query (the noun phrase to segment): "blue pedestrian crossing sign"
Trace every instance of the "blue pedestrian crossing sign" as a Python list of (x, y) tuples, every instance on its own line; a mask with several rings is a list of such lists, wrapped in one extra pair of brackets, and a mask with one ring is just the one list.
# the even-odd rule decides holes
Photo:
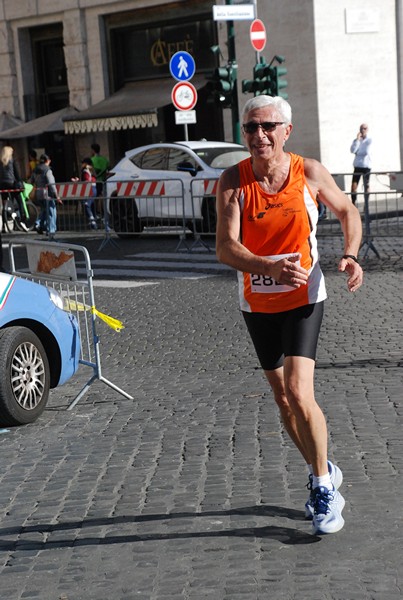
[(192, 56), (188, 52), (184, 51), (178, 51), (171, 58), (169, 67), (172, 76), (178, 81), (189, 81), (193, 76), (195, 72), (195, 62)]

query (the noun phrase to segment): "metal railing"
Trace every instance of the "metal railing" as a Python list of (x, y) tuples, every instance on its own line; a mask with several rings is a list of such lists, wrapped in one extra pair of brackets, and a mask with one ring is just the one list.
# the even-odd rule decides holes
[[(379, 254), (373, 241), (375, 237), (403, 236), (403, 173), (397, 172), (371, 172), (369, 183), (369, 191), (365, 192), (363, 188), (363, 179), (362, 176), (356, 194), (356, 205), (361, 215), (363, 226), (363, 240), (362, 247), (365, 251), (364, 258), (371, 249), (379, 258)], [(318, 223), (318, 236), (324, 236), (341, 235), (341, 227), (339, 222), (333, 214), (327, 208)], [(342, 174), (334, 174), (333, 176), (337, 184), (347, 195), (351, 197), (351, 190), (352, 172)]]
[[(190, 179), (188, 187), (179, 179), (151, 180), (138, 179), (116, 182), (111, 190), (110, 184), (104, 185), (104, 197), (94, 198), (90, 182), (72, 182), (55, 184), (64, 204), (57, 205), (57, 229), (61, 232), (69, 231), (78, 232), (88, 231), (95, 224), (89, 222), (87, 204), (91, 203), (98, 211), (93, 210), (96, 228), (104, 232), (105, 239), (103, 245), (112, 239), (113, 233), (120, 237), (134, 237), (142, 234), (162, 232), (179, 236), (178, 247), (184, 243), (190, 252), (200, 244), (209, 249), (203, 240), (204, 236), (214, 236), (216, 232), (216, 193), (218, 179)], [(401, 236), (403, 232), (403, 172), (379, 173), (373, 172), (370, 176), (370, 190), (368, 194), (362, 190), (362, 178), (356, 193), (356, 204), (362, 216), (365, 243), (369, 244), (371, 239), (378, 236)], [(317, 236), (341, 236), (341, 227), (339, 221), (329, 209), (320, 215)], [(333, 174), (336, 183), (350, 197), (352, 173)], [(193, 240), (189, 246), (187, 239), (193, 232)]]
[[(97, 326), (97, 316), (101, 316), (110, 322), (121, 323), (101, 313), (96, 310), (93, 283), (93, 272), (91, 266), (89, 253), (85, 247), (77, 245), (35, 241), (27, 241), (22, 244), (26, 251), (21, 253), (21, 243), (9, 243), (10, 266), (12, 274), (39, 283), (57, 290), (63, 301), (63, 309), (75, 316), (78, 326), (81, 344), (80, 364), (89, 367), (93, 370), (93, 374), (68, 407), (68, 410), (72, 409), (89, 389), (93, 382), (98, 380), (104, 383), (128, 399), (134, 398), (104, 377), (102, 373), (101, 363), (100, 338)], [(85, 264), (84, 273), (78, 276), (76, 265), (77, 259)], [(18, 257), (15, 251), (18, 247)]]

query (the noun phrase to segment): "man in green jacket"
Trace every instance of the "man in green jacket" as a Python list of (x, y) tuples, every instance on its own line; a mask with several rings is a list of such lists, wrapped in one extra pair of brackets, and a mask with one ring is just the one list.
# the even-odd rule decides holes
[[(102, 198), (104, 194), (104, 182), (106, 181), (107, 175), (109, 168), (109, 160), (105, 157), (100, 154), (100, 145), (94, 142), (91, 146), (91, 150), (92, 154), (91, 159), (95, 174), (96, 178), (97, 198)], [(102, 200), (98, 200), (97, 212), (102, 214)]]

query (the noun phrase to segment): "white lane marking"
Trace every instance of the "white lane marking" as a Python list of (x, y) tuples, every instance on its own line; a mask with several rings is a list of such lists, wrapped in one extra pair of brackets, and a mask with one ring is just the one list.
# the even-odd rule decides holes
[[(138, 267), (142, 266), (147, 267), (163, 267), (185, 268), (187, 269), (191, 266), (196, 269), (202, 268), (209, 271), (212, 270), (230, 270), (231, 268), (226, 265), (215, 263), (216, 264), (182, 262), (174, 260), (170, 261), (156, 260), (127, 260), (123, 259), (119, 260), (97, 259), (91, 259), (91, 265), (95, 266), (99, 265), (105, 267)], [(77, 264), (83, 264), (83, 261), (77, 261)]]
[(150, 252), (148, 253), (141, 253), (130, 255), (126, 255), (125, 258), (130, 259), (146, 258), (147, 259), (152, 258), (166, 260), (164, 259), (176, 260), (180, 259), (189, 262), (207, 261), (208, 262), (219, 262), (214, 252), (205, 254), (195, 254), (190, 252), (176, 253), (162, 252), (160, 253)]
[[(140, 278), (171, 279), (199, 279), (211, 277), (216, 277), (212, 274), (169, 271), (138, 269), (103, 269), (102, 268), (94, 270), (95, 277), (104, 276), (113, 276), (114, 278), (135, 277)], [(85, 269), (77, 269), (77, 273), (81, 275), (85, 275)]]
[(151, 285), (159, 285), (159, 282), (138, 281), (126, 280), (101, 280), (93, 279), (93, 287), (118, 288), (132, 288)]

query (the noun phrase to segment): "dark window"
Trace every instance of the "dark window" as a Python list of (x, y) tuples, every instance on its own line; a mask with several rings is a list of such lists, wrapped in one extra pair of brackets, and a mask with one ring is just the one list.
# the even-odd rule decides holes
[(140, 168), (146, 170), (167, 170), (168, 156), (168, 150), (164, 148), (154, 148), (147, 151), (140, 155), (138, 155), (132, 159), (133, 163)]
[(195, 160), (185, 151), (173, 149), (171, 149), (169, 153), (169, 157), (168, 168), (169, 171), (177, 171), (179, 166), (186, 168), (193, 169), (197, 167)]
[(31, 29), (31, 37), (34, 75), (35, 83), (35, 94), (37, 99), (36, 114), (31, 117), (53, 112), (69, 105), (69, 95), (67, 77), (67, 71), (64, 56), (63, 39), (63, 35), (61, 26), (55, 25), (44, 28), (40, 27)]

